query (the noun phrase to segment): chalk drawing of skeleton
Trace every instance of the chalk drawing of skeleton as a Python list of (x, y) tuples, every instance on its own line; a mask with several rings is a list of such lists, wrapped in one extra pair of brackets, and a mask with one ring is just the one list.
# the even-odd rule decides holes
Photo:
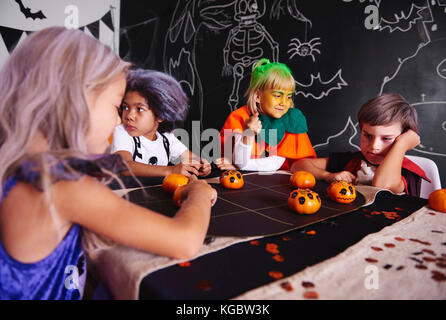
[(239, 24), (231, 29), (223, 51), (224, 63), (222, 75), (225, 76), (233, 75), (233, 85), (231, 94), (228, 103), (232, 111), (238, 107), (240, 86), (241, 81), (245, 76), (251, 72), (253, 66), (260, 58), (265, 57), (265, 48), (272, 50), (272, 61), (278, 61), (279, 51), (279, 47), (263, 25), (256, 20), (264, 15), (265, 11), (265, 1), (263, 1), (263, 10), (260, 11), (257, 0), (238, 0), (235, 4), (235, 13), (234, 18)]

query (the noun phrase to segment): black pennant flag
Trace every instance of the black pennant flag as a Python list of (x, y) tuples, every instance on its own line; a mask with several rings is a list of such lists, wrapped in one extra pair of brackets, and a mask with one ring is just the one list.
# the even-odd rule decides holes
[(14, 49), (18, 43), (24, 31), (6, 27), (0, 26), (0, 33), (3, 40), (9, 53), (11, 53)]
[(106, 13), (100, 20), (106, 24), (112, 31), (115, 31), (114, 28), (111, 13), (111, 11), (110, 11)]

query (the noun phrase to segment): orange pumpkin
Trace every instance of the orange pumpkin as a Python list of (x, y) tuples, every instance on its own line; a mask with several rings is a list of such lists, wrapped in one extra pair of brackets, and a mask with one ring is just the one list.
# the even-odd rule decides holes
[(315, 192), (311, 190), (307, 189), (296, 189), (291, 192), (288, 198), (288, 204), (289, 208), (301, 214), (312, 214), (316, 212), (320, 209), (321, 205), (321, 200), (319, 195)]
[(220, 184), (224, 187), (230, 189), (239, 189), (243, 187), (244, 183), (243, 176), (240, 172), (233, 170), (228, 170), (223, 172), (220, 178)]
[(185, 185), (189, 182), (189, 178), (181, 174), (170, 174), (164, 178), (162, 184), (163, 190), (169, 193), (173, 193), (179, 186)]
[(174, 193), (173, 194), (173, 202), (174, 202), (176, 206), (181, 207), (181, 196), (182, 192), (186, 187), (188, 185), (182, 185), (175, 189)]
[(355, 187), (351, 184), (347, 182), (343, 181), (335, 181), (337, 182), (332, 182), (328, 188), (327, 189), (327, 193), (330, 199), (336, 202), (341, 203), (345, 203), (345, 204), (353, 202), (356, 198), (356, 192)]
[(433, 191), (430, 195), (428, 199), (429, 206), (434, 210), (446, 213), (446, 189), (440, 189)]
[(315, 186), (316, 182), (314, 175), (309, 172), (305, 171), (297, 171), (290, 177), (290, 181), (293, 186), (299, 188), (312, 188)]

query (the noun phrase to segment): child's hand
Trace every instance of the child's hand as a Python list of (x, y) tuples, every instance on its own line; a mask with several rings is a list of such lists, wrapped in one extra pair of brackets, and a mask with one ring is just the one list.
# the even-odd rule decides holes
[(187, 177), (190, 177), (194, 175), (199, 175), (199, 172), (201, 165), (200, 163), (185, 163), (181, 162), (176, 165), (171, 167), (171, 173), (181, 174)]
[(411, 129), (408, 130), (397, 137), (395, 143), (399, 144), (399, 145), (403, 146), (406, 151), (410, 150), (420, 144), (420, 137), (416, 132)]
[(326, 181), (330, 183), (332, 182), (339, 181), (345, 181), (349, 183), (354, 183), (356, 176), (350, 172), (348, 171), (343, 171), (335, 173), (330, 173), (323, 179)]
[(252, 130), (255, 135), (257, 135), (260, 131), (262, 129), (262, 125), (260, 120), (258, 117), (258, 113), (255, 113), (245, 121), (245, 130), (249, 129)]
[(196, 176), (191, 176), (186, 188), (181, 192), (181, 198), (182, 198), (181, 202), (183, 202), (188, 196), (196, 193), (201, 198), (206, 197), (204, 198), (209, 198), (212, 207), (214, 205), (217, 199), (217, 191), (213, 188), (204, 180), (198, 180)]
[(216, 165), (221, 171), (232, 170), (238, 170), (228, 159), (224, 158), (219, 158), (214, 161)]
[(205, 177), (206, 176), (210, 174), (211, 170), (212, 170), (211, 165), (206, 159), (202, 158), (200, 159), (201, 165), (201, 166), (199, 170), (199, 176)]

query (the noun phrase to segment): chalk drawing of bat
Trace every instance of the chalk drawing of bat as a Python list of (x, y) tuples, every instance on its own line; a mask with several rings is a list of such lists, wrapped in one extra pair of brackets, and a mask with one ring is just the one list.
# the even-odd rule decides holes
[(342, 69), (339, 69), (337, 73), (333, 77), (327, 81), (323, 81), (319, 72), (316, 76), (311, 74), (311, 78), (310, 83), (306, 84), (296, 81), (296, 95), (302, 94), (306, 98), (311, 97), (314, 99), (318, 100), (329, 95), (331, 91), (336, 90), (341, 90), (343, 87), (348, 85), (346, 81), (341, 77)]

